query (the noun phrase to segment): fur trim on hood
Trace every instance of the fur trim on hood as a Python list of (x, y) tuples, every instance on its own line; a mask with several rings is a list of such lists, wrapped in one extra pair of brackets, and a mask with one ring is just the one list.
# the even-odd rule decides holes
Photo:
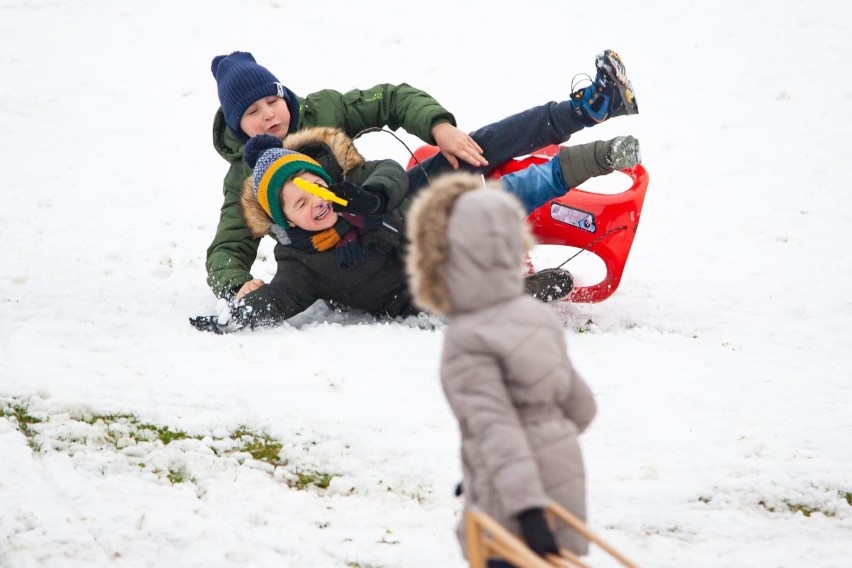
[(253, 237), (260, 238), (271, 233), (273, 222), (271, 218), (267, 215), (258, 201), (253, 189), (253, 180), (250, 175), (243, 183), (241, 194), (242, 213), (248, 227)]
[(300, 152), (317, 160), (337, 182), (340, 174), (345, 175), (355, 168), (364, 164), (365, 160), (354, 145), (353, 140), (338, 128), (326, 127), (314, 127), (301, 130), (287, 136), (283, 142), (284, 148)]
[[(451, 244), (448, 230), (454, 207), (460, 196), (474, 190), (483, 189), (483, 184), (480, 177), (467, 173), (454, 173), (437, 178), (426, 190), (421, 191), (412, 204), (408, 218), (407, 235), (411, 243), (406, 260), (411, 292), (417, 305), (439, 315), (447, 314), (454, 310), (452, 294), (448, 286), (448, 269)], [(520, 210), (519, 229), (524, 251), (528, 250), (534, 242)], [(500, 182), (488, 182), (484, 188), (505, 193)], [(521, 279), (522, 264), (519, 259), (517, 279)]]
[[(352, 140), (340, 129), (328, 127), (314, 127), (301, 130), (287, 136), (283, 142), (284, 148), (305, 154), (317, 160), (335, 181), (340, 181), (353, 169), (364, 164), (365, 160), (355, 147)], [(247, 226), (256, 239), (272, 233), (273, 222), (261, 207), (254, 192), (252, 177), (250, 176), (242, 183), (241, 202), (243, 213)]]

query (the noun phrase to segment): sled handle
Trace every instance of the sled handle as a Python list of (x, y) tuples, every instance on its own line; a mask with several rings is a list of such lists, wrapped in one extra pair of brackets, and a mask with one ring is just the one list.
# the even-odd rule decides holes
[(551, 502), (547, 509), (552, 514), (589, 541), (597, 545), (621, 564), (627, 568), (638, 568), (638, 566), (625, 557), (600, 537), (591, 531), (581, 520), (566, 509), (557, 502)]
[[(495, 555), (511, 563), (519, 568), (591, 568), (574, 553), (566, 549), (560, 549), (560, 555), (549, 554), (546, 558), (540, 557), (527, 547), (523, 541), (506, 529), (490, 516), (477, 509), (469, 509), (464, 513), (466, 550), (470, 568), (486, 568), (488, 558)], [(547, 508), (548, 517), (559, 519), (584, 538), (598, 546), (626, 568), (638, 568), (638, 566), (626, 558), (600, 537), (594, 533), (577, 517), (556, 502), (552, 502)]]
[(467, 547), (467, 554), (470, 568), (486, 568), (488, 556), (497, 555), (502, 558), (521, 568), (553, 568), (552, 564), (535, 554), (517, 537), (511, 533), (488, 515), (478, 510), (468, 509), (465, 514), (465, 532)]

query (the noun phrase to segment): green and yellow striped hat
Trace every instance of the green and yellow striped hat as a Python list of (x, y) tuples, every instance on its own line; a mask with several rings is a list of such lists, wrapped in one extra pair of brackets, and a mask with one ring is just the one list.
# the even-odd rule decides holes
[(247, 162), (251, 166), (250, 153), (258, 150), (253, 173), (253, 188), (259, 203), (266, 213), (281, 227), (287, 227), (288, 223), (282, 209), (281, 192), (286, 181), (304, 170), (315, 174), (331, 184), (332, 178), (315, 159), (303, 154), (283, 148), (281, 140), (276, 137), (268, 135), (261, 135), (250, 140), (245, 149), (245, 155)]

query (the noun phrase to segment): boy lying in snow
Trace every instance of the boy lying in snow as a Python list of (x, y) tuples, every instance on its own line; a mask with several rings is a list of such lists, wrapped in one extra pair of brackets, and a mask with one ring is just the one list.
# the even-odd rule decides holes
[[(278, 266), (273, 280), (234, 303), (225, 315), (190, 319), (197, 328), (221, 333), (245, 327), (276, 325), (301, 312), (320, 299), (342, 306), (391, 317), (415, 315), (421, 311), (412, 303), (404, 268), (406, 214), (415, 191), (408, 189), (424, 171), (441, 171), (435, 164), (451, 169), (440, 153), (408, 172), (393, 160), (365, 161), (345, 134), (333, 128), (313, 128), (289, 135), (283, 142), (275, 136), (263, 135), (251, 139), (246, 146), (245, 161), (253, 167), (253, 174), (243, 184), (242, 205), (246, 223), (255, 239), (270, 234), (277, 241), (274, 254)], [(638, 142), (630, 136), (565, 148), (549, 162), (506, 175), (501, 180), (506, 190), (518, 196), (530, 211), (590, 178), (635, 165), (639, 159)], [(525, 277), (527, 293), (542, 300), (560, 299), (570, 293), (572, 281), (568, 271), (553, 269)], [(513, 125), (497, 123), (488, 127), (497, 133)], [(334, 195), (323, 194), (325, 188)]]

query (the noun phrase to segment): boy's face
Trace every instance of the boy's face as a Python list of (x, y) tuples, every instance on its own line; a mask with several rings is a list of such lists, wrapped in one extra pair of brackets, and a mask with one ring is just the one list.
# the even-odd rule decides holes
[(261, 134), (269, 134), (283, 139), (289, 130), (290, 114), (285, 100), (277, 96), (267, 96), (256, 101), (245, 110), (240, 121), (240, 127), (245, 134), (251, 137)]
[[(301, 189), (290, 179), (284, 185), (281, 195), (283, 202), (283, 211), (286, 218), (294, 225), (309, 231), (318, 231), (327, 229), (333, 226), (338, 218), (338, 214), (332, 209), (330, 201), (322, 199)], [(296, 176), (324, 187), (327, 187), (326, 181), (310, 172), (302, 172)]]

